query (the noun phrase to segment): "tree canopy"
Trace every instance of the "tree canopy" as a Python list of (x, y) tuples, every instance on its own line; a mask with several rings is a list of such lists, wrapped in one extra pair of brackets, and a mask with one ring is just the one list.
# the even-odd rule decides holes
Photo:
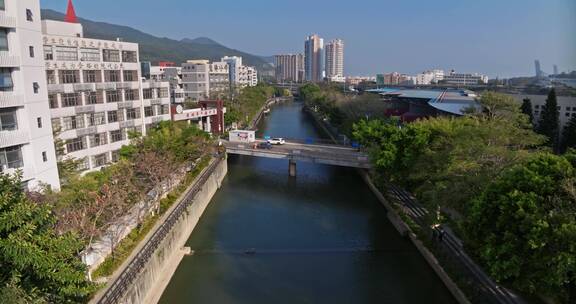
[(556, 150), (558, 148), (559, 132), (559, 112), (557, 108), (558, 107), (555, 90), (551, 89), (548, 95), (548, 97), (540, 115), (540, 119), (537, 126), (536, 131), (541, 134), (546, 136), (548, 140), (547, 144), (552, 147)]
[(15, 302), (48, 302), (52, 303), (83, 302), (92, 290), (92, 286), (85, 280), (85, 267), (79, 259), (78, 254), (83, 248), (77, 237), (72, 233), (58, 234), (54, 231), (54, 225), (57, 220), (51, 210), (52, 205), (36, 203), (30, 200), (21, 189), (21, 181), (19, 176), (13, 177), (0, 174), (0, 241), (0, 283), (2, 287), (0, 294)]
[(487, 267), (490, 274), (499, 281), (508, 282), (520, 290), (532, 293), (539, 292), (556, 295), (560, 292), (563, 299), (567, 301), (569, 290), (576, 282), (576, 177), (574, 169), (566, 158), (549, 154), (536, 154), (524, 163), (517, 165), (506, 171), (492, 182), (473, 203), (466, 227), (470, 246)]

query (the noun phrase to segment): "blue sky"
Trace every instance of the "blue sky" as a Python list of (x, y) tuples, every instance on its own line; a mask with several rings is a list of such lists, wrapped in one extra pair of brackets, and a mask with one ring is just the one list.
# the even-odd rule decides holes
[[(327, 40), (338, 38), (345, 39), (345, 67), (347, 75), (373, 75), (377, 73), (396, 71), (414, 74), (430, 68), (454, 69), (464, 72), (477, 72), (499, 77), (534, 74), (533, 59), (540, 59), (544, 72), (552, 72), (552, 65), (556, 63), (561, 71), (576, 70), (576, 0), (568, 0), (384, 0), (343, 1), (337, 0), (291, 0), (287, 1), (243, 0), (199, 1), (177, 0), (74, 0), (77, 14), (82, 18), (130, 26), (154, 35), (177, 39), (204, 36), (209, 37), (229, 47), (260, 55), (270, 55), (289, 52), (302, 52), (304, 39), (308, 34), (317, 33)], [(42, 7), (65, 11), (67, 0), (41, 0)]]

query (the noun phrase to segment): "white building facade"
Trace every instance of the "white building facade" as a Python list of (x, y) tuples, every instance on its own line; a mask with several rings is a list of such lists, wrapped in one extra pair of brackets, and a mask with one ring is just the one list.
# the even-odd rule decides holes
[(48, 95), (42, 51), (42, 29), (40, 17), (40, 8), (38, 0), (2, 0), (0, 4), (0, 173), (11, 174), (21, 171), (22, 175), (23, 186), (30, 190), (41, 190), (41, 185), (48, 185), (56, 191), (60, 188), (56, 156), (48, 106)]
[(182, 64), (182, 82), (185, 98), (190, 99), (193, 101), (197, 102), (204, 99), (208, 99), (210, 94), (210, 64), (208, 60), (190, 60)]
[(335, 39), (326, 44), (325, 48), (326, 56), (325, 54), (326, 61), (325, 65), (326, 69), (326, 77), (330, 80), (337, 82), (341, 82), (345, 81), (344, 76), (344, 44), (343, 40), (339, 39)]
[(487, 84), (489, 80), (487, 76), (475, 73), (474, 74), (466, 73), (456, 73), (453, 69), (451, 72), (443, 77), (443, 84), (462, 86), (476, 85), (483, 84)]
[(418, 85), (426, 85), (435, 84), (443, 80), (444, 78), (444, 71), (442, 70), (437, 69), (435, 70), (431, 70), (425, 71), (422, 73), (416, 75), (415, 80), (415, 84)]
[(320, 82), (324, 80), (325, 74), (325, 62), (324, 55), (325, 57), (324, 46), (324, 40), (314, 33), (305, 40), (304, 54), (305, 66), (305, 80), (311, 82)]
[(119, 159), (119, 151), (121, 147), (130, 143), (129, 134), (136, 132), (146, 135), (148, 129), (163, 120), (170, 120), (170, 106), (169, 83), (152, 80), (143, 82), (142, 77), (138, 44), (132, 43), (83, 38), (82, 24), (45, 20), (43, 24), (43, 53), (45, 61), (45, 78), (48, 84), (48, 103), (51, 117), (52, 127), (59, 132), (58, 137), (65, 142), (65, 155), (60, 156), (81, 160), (80, 170), (85, 172), (97, 170), (106, 165)]

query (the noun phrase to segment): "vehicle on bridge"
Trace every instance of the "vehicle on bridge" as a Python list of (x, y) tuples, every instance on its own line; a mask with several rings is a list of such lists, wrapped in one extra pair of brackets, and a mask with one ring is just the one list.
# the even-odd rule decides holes
[(285, 144), (285, 140), (282, 138), (270, 138), (272, 139), (268, 139), (267, 142), (273, 145), (283, 145)]
[(257, 145), (257, 149), (264, 149), (268, 150), (272, 149), (272, 144), (268, 142), (262, 142)]

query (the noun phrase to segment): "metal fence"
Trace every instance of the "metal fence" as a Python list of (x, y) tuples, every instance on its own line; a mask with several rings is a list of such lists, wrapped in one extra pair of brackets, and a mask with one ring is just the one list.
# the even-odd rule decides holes
[(154, 233), (128, 265), (114, 281), (98, 301), (99, 304), (109, 304), (118, 303), (122, 298), (130, 286), (132, 284), (159, 246), (179, 220), (188, 207), (193, 203), (196, 196), (202, 189), (202, 187), (221, 162), (224, 161), (222, 157), (218, 157), (201, 175), (197, 182), (193, 185), (191, 189), (171, 212), (166, 219)]
[(419, 204), (415, 200), (409, 193), (395, 186), (388, 186), (388, 195), (396, 198), (402, 205), (405, 209), (406, 213), (414, 223), (418, 225), (422, 233), (418, 235), (423, 237), (429, 248), (454, 280), (464, 289), (467, 297), (474, 303), (496, 303), (510, 304), (525, 303), (522, 299), (495, 283), (465, 252), (463, 246), (463, 242), (455, 236), (453, 232), (446, 228), (441, 226), (430, 226), (430, 223), (426, 220), (429, 216), (428, 211)]

